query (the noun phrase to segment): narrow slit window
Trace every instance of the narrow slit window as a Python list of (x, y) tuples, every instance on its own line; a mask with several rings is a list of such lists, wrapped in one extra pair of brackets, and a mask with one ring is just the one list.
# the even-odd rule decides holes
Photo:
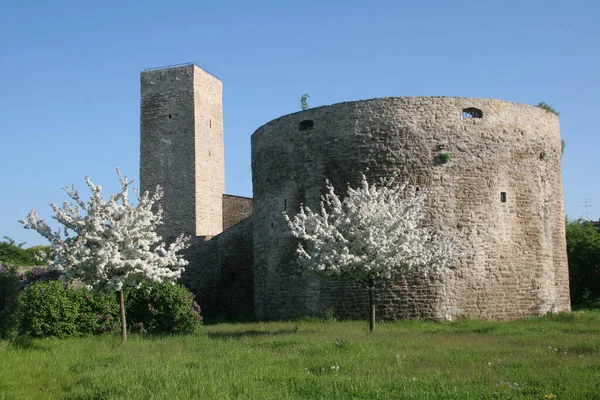
[(501, 192), (501, 194), (500, 199), (502, 203), (506, 203), (507, 199), (506, 192)]
[(314, 128), (314, 122), (311, 120), (304, 120), (299, 123), (299, 130), (302, 131), (309, 130)]
[(170, 119), (172, 119), (172, 114), (169, 114), (168, 117)]
[(287, 210), (287, 199), (284, 199), (284, 210)]
[(462, 110), (462, 117), (465, 119), (482, 118), (483, 114), (482, 110), (476, 108), (470, 107), (471, 108), (466, 108)]

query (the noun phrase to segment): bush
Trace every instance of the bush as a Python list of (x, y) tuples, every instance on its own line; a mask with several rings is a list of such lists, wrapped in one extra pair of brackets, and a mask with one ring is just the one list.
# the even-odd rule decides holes
[[(17, 335), (27, 335), (35, 337), (53, 336), (60, 337), (90, 335), (120, 331), (120, 317), (117, 296), (115, 292), (106, 293), (87, 290), (83, 287), (54, 280), (55, 276), (43, 269), (34, 269), (26, 275), (20, 274), (13, 268), (4, 268), (0, 274), (0, 294), (3, 301), (0, 305), (0, 335), (5, 338), (11, 338)], [(158, 333), (175, 332), (193, 332), (201, 326), (202, 320), (200, 308), (193, 299), (193, 294), (181, 285), (164, 285), (146, 282), (138, 289), (126, 291), (126, 306), (129, 331)]]
[(442, 153), (438, 155), (437, 155), (436, 159), (437, 163), (442, 164), (448, 163), (451, 159), (450, 155), (446, 153)]
[(568, 262), (570, 279), (571, 300), (574, 305), (590, 305), (596, 302), (600, 299), (600, 231), (589, 222), (585, 222), (581, 220), (575, 220), (566, 222)]
[(47, 282), (38, 282), (28, 285), (18, 297), (18, 333), (36, 337), (51, 336), (62, 337), (88, 335), (119, 329), (118, 318), (119, 312), (118, 304), (114, 295), (90, 292), (83, 288), (76, 288), (59, 281), (49, 281)]
[(192, 292), (180, 284), (171, 285), (145, 281), (139, 289), (126, 292), (126, 302), (127, 318), (134, 330), (142, 332), (160, 333), (173, 332), (186, 332), (190, 333), (195, 331), (202, 325), (202, 318), (199, 305), (194, 301)]
[(16, 267), (4, 265), (0, 264), (0, 337), (4, 337), (8, 329), (8, 327), (14, 325), (12, 318), (15, 313), (16, 301), (21, 285), (21, 277), (20, 277)]
[(539, 102), (536, 106), (554, 114), (557, 116), (561, 115), (560, 114), (554, 107), (547, 103), (543, 102)]

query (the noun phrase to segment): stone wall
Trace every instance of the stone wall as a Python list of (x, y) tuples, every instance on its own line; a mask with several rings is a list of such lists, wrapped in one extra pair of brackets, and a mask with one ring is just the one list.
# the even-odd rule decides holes
[(223, 229), (226, 230), (230, 227), (247, 218), (252, 215), (252, 199), (250, 198), (225, 194), (223, 197)]
[(192, 239), (192, 245), (185, 254), (186, 258), (190, 263), (182, 277), (183, 283), (193, 292), (205, 315), (227, 315), (254, 314), (254, 292), (252, 232), (253, 227), (251, 218), (247, 218), (217, 236), (210, 238), (196, 237)]
[[(316, 210), (326, 177), (341, 193), (348, 183), (355, 186), (364, 172), (371, 179), (396, 173), (428, 191), (426, 224), (433, 229), (462, 234), (461, 255), (455, 259), (453, 268), (442, 275), (429, 279), (411, 277), (379, 291), (381, 317), (396, 318), (408, 316), (450, 320), (460, 317), (506, 319), (570, 309), (561, 174), (561, 148), (558, 117), (539, 108), (497, 100), (438, 97), (408, 97), (349, 102), (311, 109), (279, 118), (259, 128), (252, 136), (255, 301), (257, 317), (267, 319), (320, 314), (330, 307), (340, 316), (359, 317), (366, 315), (366, 294), (350, 283), (337, 280), (326, 280), (299, 272), (296, 265), (295, 240), (288, 235), (282, 213), (295, 214), (301, 202)], [(448, 154), (452, 160), (444, 164), (437, 161), (440, 154)]]

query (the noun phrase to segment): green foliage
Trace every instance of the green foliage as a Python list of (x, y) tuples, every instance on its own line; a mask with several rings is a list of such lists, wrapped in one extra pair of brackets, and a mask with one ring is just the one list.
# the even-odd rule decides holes
[(24, 266), (44, 265), (43, 261), (36, 260), (35, 255), (38, 251), (48, 252), (51, 250), (50, 246), (36, 246), (28, 248), (23, 248), (24, 243), (16, 244), (14, 240), (5, 236), (4, 238), (0, 243), (0, 263), (3, 263), (11, 265)]
[(178, 284), (172, 285), (146, 281), (139, 289), (126, 291), (126, 309), (128, 313), (127, 317), (131, 327), (136, 331), (155, 333), (178, 332), (194, 332), (199, 328), (202, 322), (199, 305), (194, 301), (192, 293), (183, 286)]
[(444, 164), (450, 161), (451, 159), (450, 155), (446, 153), (441, 153), (437, 155), (436, 159), (437, 163), (442, 164)]
[(566, 233), (571, 295), (572, 304), (590, 304), (596, 301), (600, 300), (600, 232), (589, 222), (580, 219), (566, 222)]
[(218, 399), (388, 399), (498, 400), (531, 399), (543, 400), (550, 394), (556, 399), (582, 400), (597, 399), (600, 385), (600, 309), (504, 322), (471, 321), (439, 322), (416, 320), (381, 323), (373, 336), (368, 334), (362, 321), (337, 322), (305, 321), (296, 329), (297, 322), (224, 323), (204, 326), (200, 335), (131, 335), (126, 346), (121, 346), (117, 335), (60, 340), (56, 339), (24, 341), (18, 344), (0, 341), (0, 398), (5, 399)]
[(16, 266), (4, 266), (0, 264), (0, 337), (5, 337), (8, 335), (9, 327), (13, 327), (15, 323), (14, 320), (17, 301), (16, 301), (20, 286), (20, 278)]
[(119, 326), (118, 320), (119, 308), (115, 296), (102, 293), (91, 292), (81, 287), (77, 288), (58, 281), (51, 281), (47, 282), (37, 282), (26, 286), (18, 298), (18, 306), (19, 334), (39, 337), (54, 336), (58, 337), (79, 336), (117, 330)]
[(300, 100), (301, 106), (301, 110), (303, 111), (308, 109), (309, 107), (307, 100), (310, 97), (308, 93), (307, 93), (303, 95), (302, 95)]
[[(118, 298), (113, 291), (107, 293), (88, 290), (81, 286), (56, 281), (57, 275), (47, 272), (41, 268), (29, 271), (25, 274), (17, 272), (15, 267), (0, 269), (0, 337), (14, 338), (20, 335), (39, 337), (55, 336), (57, 337), (82, 336), (118, 331), (120, 326)], [(135, 331), (157, 333), (184, 332), (194, 332), (201, 326), (202, 318), (200, 308), (189, 291), (181, 285), (161, 285), (157, 283), (144, 283), (140, 289), (131, 289), (126, 292), (126, 302), (131, 309), (128, 309), (129, 329)]]
[(544, 102), (540, 102), (535, 106), (541, 108), (558, 116), (560, 115), (560, 113), (554, 109), (551, 105)]
[(565, 140), (561, 139), (561, 155), (565, 154), (564, 153), (565, 147), (566, 149), (566, 144)]

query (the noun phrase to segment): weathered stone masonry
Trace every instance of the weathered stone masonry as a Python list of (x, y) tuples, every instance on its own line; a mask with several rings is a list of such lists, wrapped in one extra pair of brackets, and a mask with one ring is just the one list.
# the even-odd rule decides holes
[[(200, 118), (187, 118), (199, 110), (189, 104), (205, 104), (204, 119), (220, 114), (220, 82), (196, 66), (186, 66), (142, 73), (142, 135), (141, 180), (143, 185), (163, 184), (170, 195), (163, 206), (170, 236), (182, 231), (198, 235), (188, 257), (191, 263), (184, 281), (197, 293), (206, 312), (233, 314), (252, 310), (262, 319), (290, 318), (305, 315), (318, 315), (330, 308), (340, 317), (366, 317), (366, 292), (351, 282), (321, 278), (299, 273), (296, 266), (295, 241), (289, 236), (281, 213), (297, 213), (300, 203), (316, 208), (327, 177), (340, 192), (349, 184), (355, 185), (364, 171), (370, 179), (396, 173), (428, 191), (426, 223), (434, 229), (462, 233), (462, 255), (456, 259), (453, 268), (441, 276), (425, 278), (411, 277), (379, 291), (379, 316), (386, 318), (417, 317), (451, 320), (460, 317), (507, 319), (570, 309), (560, 159), (561, 148), (558, 117), (539, 108), (497, 100), (441, 97), (386, 98), (336, 104), (287, 115), (263, 125), (252, 136), (253, 205), (249, 199), (222, 194), (222, 160), (211, 159), (214, 150), (222, 149), (222, 130), (203, 132), (196, 127), (205, 125)], [(181, 76), (193, 75), (195, 82), (212, 82), (193, 91)], [(165, 87), (147, 84), (156, 76), (165, 77)], [(179, 113), (178, 125), (169, 126), (168, 113)], [(439, 161), (440, 153), (451, 157), (446, 164)], [(215, 229), (217, 217), (225, 232)], [(218, 209), (220, 213), (211, 216), (209, 210)]]

